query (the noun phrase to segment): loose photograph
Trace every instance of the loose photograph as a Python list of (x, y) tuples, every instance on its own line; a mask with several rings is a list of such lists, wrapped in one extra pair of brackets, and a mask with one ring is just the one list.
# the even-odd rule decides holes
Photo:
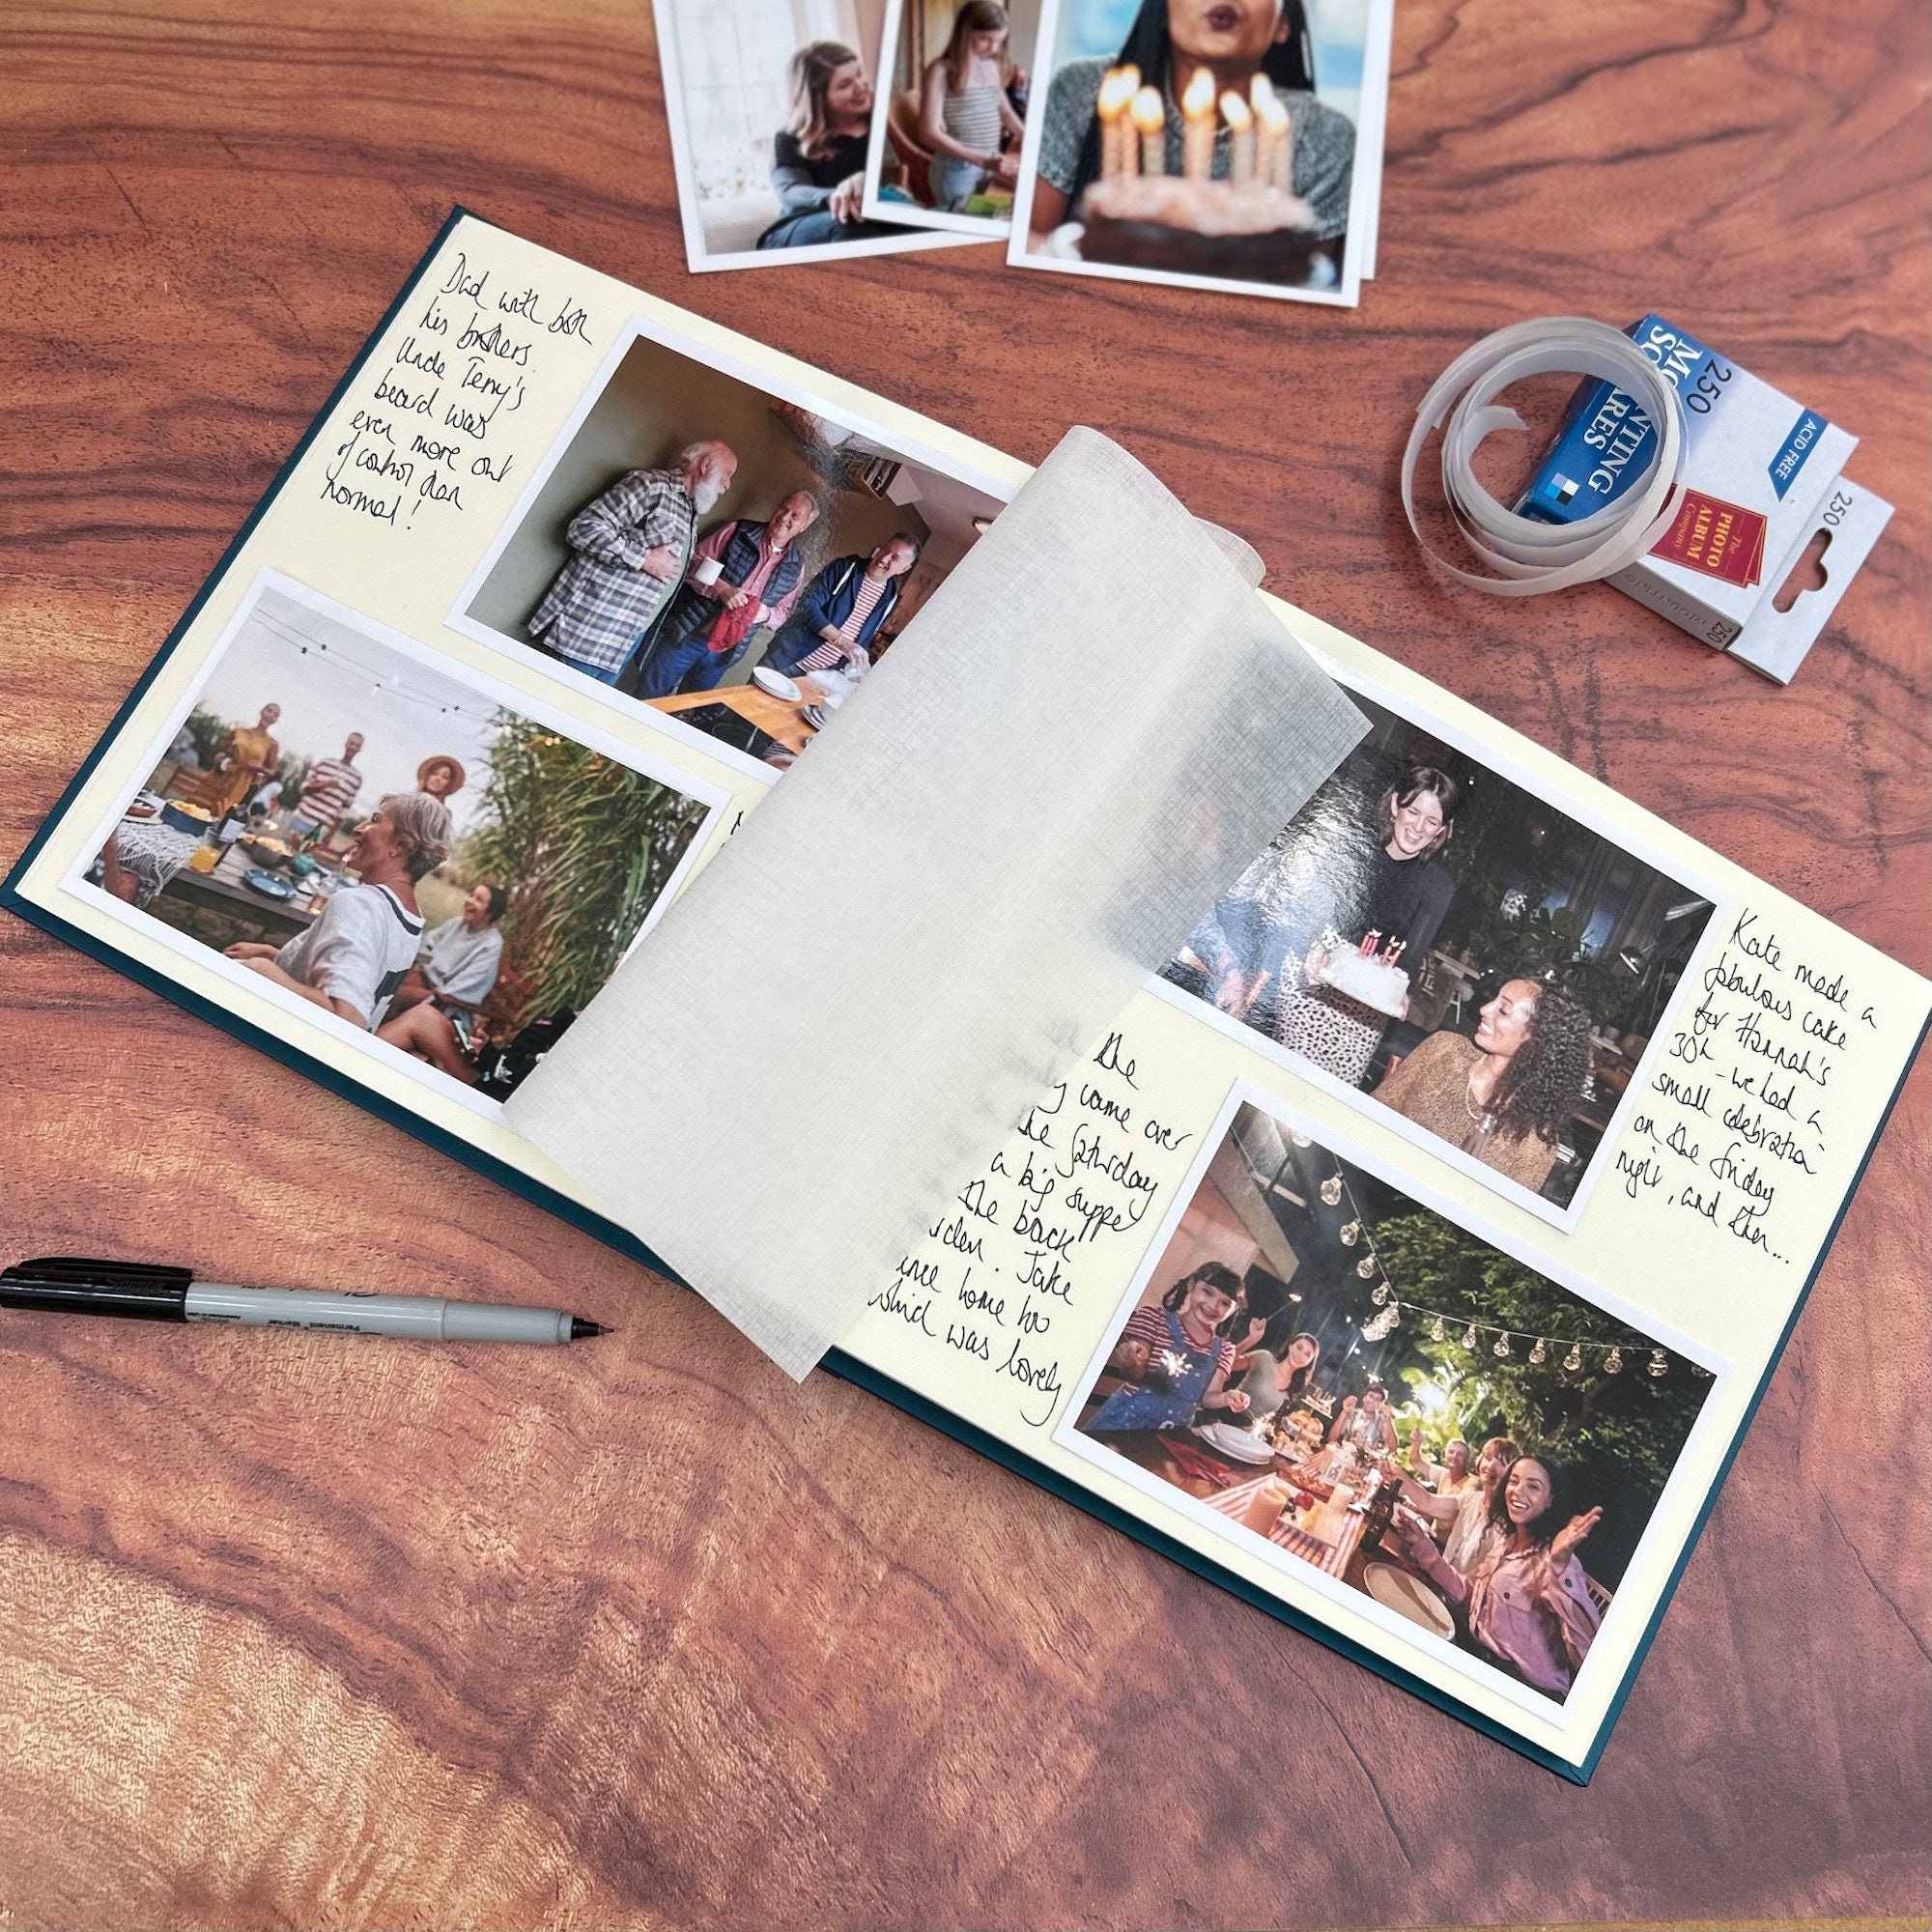
[(883, 38), (893, 62), (889, 96), (873, 118), (865, 207), (868, 215), (991, 240), (1004, 240), (1010, 231), (1038, 15), (1037, 0), (888, 0)]
[(874, 218), (866, 213), (867, 167), (875, 119), (882, 114), (880, 63), (887, 0), (654, 0), (654, 14), (688, 262), (692, 271), (777, 266), (957, 243), (961, 236)]
[(1423, 1638), (1519, 1690), (1562, 1704), (1581, 1674), (1715, 1382), (1713, 1367), (1613, 1315), (1382, 1179), (1302, 1125), (1239, 1097), (1089, 1369), (1059, 1440), (1290, 1572), (1321, 1577), (1378, 1605), (1383, 1625)]
[(1408, 719), (1351, 681), (1349, 694), (1373, 727), (1345, 763), (1204, 916), (1162, 977), (1192, 1005), (1240, 1028), (1271, 1057), (1378, 1113), (1400, 1131), (1531, 1209), (1565, 1225), (1580, 1208), (1627, 1095), (1633, 1095), (1715, 908), (1707, 893), (1517, 782), (1428, 724)]
[(288, 581), (264, 578), (213, 657), (191, 703), (83, 874), (129, 917), (152, 920), (177, 949), (208, 954), (325, 1016), (346, 1037), (432, 1072), (488, 1102), (503, 1100), (574, 1020), (681, 882), (724, 794), (651, 769), (631, 752), (588, 744), (455, 666)]
[(1015, 265), (1352, 306), (1366, 265), (1350, 240), (1372, 234), (1371, 202), (1379, 189), (1378, 140), (1393, 13), (1387, 0), (1045, 0), (1039, 33), (1045, 74), (1032, 94), (1009, 259)]
[(641, 331), (619, 353), (498, 538), (449, 620), (463, 633), (533, 656), (616, 703), (697, 739), (714, 755), (768, 781), (802, 754), (1001, 511), (1002, 498), (803, 400), (779, 393)]

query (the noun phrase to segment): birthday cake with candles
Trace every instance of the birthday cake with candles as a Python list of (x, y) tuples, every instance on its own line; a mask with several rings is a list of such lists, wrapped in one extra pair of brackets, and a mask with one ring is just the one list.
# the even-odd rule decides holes
[[(1129, 67), (1108, 71), (1100, 82), (1095, 104), (1101, 134), (1101, 174), (1087, 189), (1078, 210), (1081, 259), (1091, 262), (1231, 279), (1299, 283), (1307, 280), (1321, 241), (1309, 205), (1292, 191), (1293, 129), (1288, 111), (1264, 76), (1256, 75), (1250, 95), (1216, 94), (1211, 72), (1198, 69), (1182, 99), (1182, 171), (1177, 176), (1168, 172), (1166, 103), (1158, 89), (1141, 86), (1139, 72)], [(1212, 175), (1217, 137), (1224, 127), (1229, 134), (1229, 171), (1225, 180)]]
[(1321, 982), (1348, 998), (1390, 1017), (1402, 1016), (1410, 988), (1409, 975), (1396, 964), (1406, 945), (1399, 940), (1384, 951), (1376, 950), (1380, 934), (1371, 932), (1356, 951), (1332, 950), (1318, 974)]

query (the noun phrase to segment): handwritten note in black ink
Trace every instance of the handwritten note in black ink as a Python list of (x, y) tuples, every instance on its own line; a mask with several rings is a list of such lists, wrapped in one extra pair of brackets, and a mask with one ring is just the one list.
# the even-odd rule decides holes
[(1843, 1185), (1827, 1175), (1840, 1132), (1833, 1100), (1851, 1089), (1861, 1043), (1882, 1031), (1881, 1016), (1846, 971), (1810, 956), (1765, 914), (1747, 908), (1735, 912), (1717, 955), (1699, 974), (1696, 1003), (1663, 1043), (1663, 1061), (1653, 1076), (1614, 1160), (1617, 1179), (1631, 1199), (1654, 1199), (1676, 1219), (1700, 1220), (1747, 1250), (1786, 1265), (1809, 1253), (1784, 1227), (1815, 1208), (1818, 1190)]
[(346, 402), (346, 432), (335, 437), (319, 490), (323, 500), (359, 518), (411, 528), (425, 506), (455, 516), (497, 495), (517, 468), (516, 456), (501, 446), (547, 348), (569, 339), (589, 343), (586, 312), (570, 298), (546, 298), (533, 287), (504, 283), (497, 270), (460, 252), (429, 294), (413, 303), (401, 338), (361, 376)]
[(1154, 1226), (1156, 1204), (1185, 1168), (1194, 1135), (1160, 1120), (1146, 1105), (1128, 1040), (1119, 1032), (1030, 1109), (1009, 1143), (930, 1221), (925, 1239), (867, 1303), (1014, 1393), (1023, 1424), (1044, 1430), (1054, 1421), (1070, 1374), (1063, 1351), (1085, 1283), (1099, 1279), (1098, 1297), (1110, 1305)]

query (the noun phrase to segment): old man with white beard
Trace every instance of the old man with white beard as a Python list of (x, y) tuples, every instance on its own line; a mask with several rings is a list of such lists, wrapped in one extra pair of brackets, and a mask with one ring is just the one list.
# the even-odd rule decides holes
[(665, 601), (682, 581), (691, 559), (698, 519), (712, 509), (729, 488), (737, 467), (737, 455), (723, 441), (708, 439), (687, 446), (669, 468), (631, 471), (577, 513), (564, 533), (572, 554), (555, 578), (527, 626), (530, 635), (556, 656), (599, 682), (616, 686)]

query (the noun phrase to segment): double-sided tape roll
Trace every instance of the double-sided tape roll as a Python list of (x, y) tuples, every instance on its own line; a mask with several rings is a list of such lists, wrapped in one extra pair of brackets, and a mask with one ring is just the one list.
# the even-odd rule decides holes
[[(1670, 384), (1631, 338), (1605, 324), (1584, 318), (1553, 317), (1519, 324), (1496, 331), (1466, 350), (1443, 372), (1420, 404), (1404, 457), (1401, 495), (1415, 538), (1438, 568), (1471, 588), (1504, 596), (1531, 596), (1611, 576), (1649, 551), (1667, 528), (1685, 458), (1686, 437), (1682, 404)], [(1550, 525), (1525, 518), (1505, 507), (1475, 478), (1473, 453), (1493, 430), (1527, 428), (1515, 411), (1492, 400), (1516, 381), (1551, 372), (1605, 379), (1645, 404), (1659, 434), (1651, 461), (1634, 486), (1610, 504), (1570, 525)], [(1485, 576), (1457, 567), (1430, 546), (1417, 524), (1413, 475), (1427, 438), (1440, 427), (1443, 496), (1465, 544), (1496, 575)]]

